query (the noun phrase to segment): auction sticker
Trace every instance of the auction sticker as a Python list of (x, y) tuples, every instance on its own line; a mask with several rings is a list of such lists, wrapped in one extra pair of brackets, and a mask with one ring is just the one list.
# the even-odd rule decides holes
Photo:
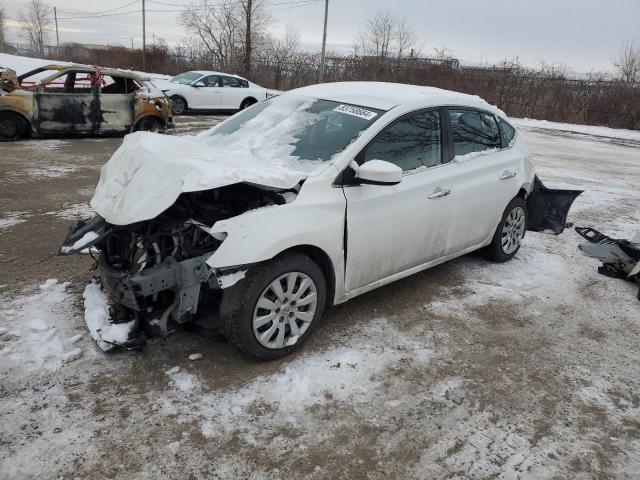
[(357, 117), (362, 118), (367, 120), (371, 120), (377, 116), (378, 113), (367, 110), (363, 108), (345, 104), (341, 104), (334, 109), (334, 111)]

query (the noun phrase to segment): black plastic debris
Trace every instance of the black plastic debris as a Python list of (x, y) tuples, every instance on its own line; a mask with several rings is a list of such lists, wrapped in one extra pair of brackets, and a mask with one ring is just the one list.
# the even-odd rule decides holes
[[(598, 269), (599, 273), (609, 277), (623, 279), (640, 284), (640, 237), (632, 240), (611, 238), (589, 227), (575, 227), (576, 232), (590, 242), (579, 245), (579, 249), (585, 254), (592, 257), (600, 259), (603, 263)], [(637, 297), (640, 301), (640, 288)]]

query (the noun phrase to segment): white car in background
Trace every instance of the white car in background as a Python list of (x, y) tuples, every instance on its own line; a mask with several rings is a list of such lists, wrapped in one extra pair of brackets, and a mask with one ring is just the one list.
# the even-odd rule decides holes
[(202, 321), (220, 329), (240, 349), (260, 359), (279, 358), (300, 346), (318, 325), (325, 306), (338, 304), (391, 282), (480, 248), (494, 261), (505, 262), (517, 254), (526, 230), (563, 232), (569, 207), (580, 191), (547, 189), (535, 175), (526, 141), (510, 123), (504, 113), (477, 97), (432, 88), (386, 83), (348, 82), (310, 86), (290, 91), (237, 114), (198, 136), (175, 137), (146, 133), (132, 133), (104, 167), (91, 204), (97, 215), (71, 229), (62, 252), (71, 253), (93, 246), (98, 253), (101, 282), (110, 296), (113, 323), (166, 335), (180, 323)]
[(161, 89), (173, 101), (173, 111), (174, 115), (184, 114), (190, 111), (235, 110), (241, 110), (266, 99), (270, 96), (266, 89), (239, 76), (213, 71), (189, 71), (173, 77), (170, 82)]

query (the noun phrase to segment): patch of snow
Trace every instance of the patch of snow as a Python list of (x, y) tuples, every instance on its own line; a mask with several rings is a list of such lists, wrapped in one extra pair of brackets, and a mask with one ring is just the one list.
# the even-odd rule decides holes
[[(23, 172), (27, 175), (38, 179), (49, 178), (60, 178), (79, 170), (79, 166), (71, 164), (59, 164), (55, 165), (52, 165), (40, 167), (28, 168)], [(38, 144), (38, 142), (33, 142), (34, 144)]]
[(221, 289), (225, 289), (230, 287), (236, 284), (246, 276), (247, 270), (243, 270), (229, 274), (218, 277), (217, 278), (218, 283)]
[(117, 324), (111, 323), (109, 319), (109, 312), (106, 293), (97, 282), (91, 282), (86, 286), (83, 294), (85, 313), (85, 322), (89, 330), (91, 336), (102, 351), (108, 351), (115, 347), (112, 343), (124, 343), (130, 339), (130, 336), (136, 327), (134, 319), (133, 321)]
[[(186, 401), (181, 397), (168, 396), (159, 398), (159, 408), (169, 414), (179, 413), (180, 417), (193, 417), (201, 419), (201, 430), (204, 436), (221, 438), (238, 426), (243, 424), (243, 438), (253, 444), (275, 425), (299, 425), (307, 422), (307, 409), (333, 402), (348, 403), (355, 406), (365, 405), (378, 396), (382, 386), (381, 371), (405, 361), (415, 366), (428, 364), (433, 356), (432, 346), (422, 338), (418, 341), (397, 329), (384, 318), (373, 320), (360, 328), (352, 329), (341, 337), (350, 339), (345, 343), (325, 351), (308, 353), (288, 362), (276, 373), (259, 377), (248, 383), (225, 392), (208, 393), (204, 392)], [(201, 385), (201, 380), (188, 373), (183, 379), (177, 376), (184, 372), (170, 375), (178, 390), (188, 392)], [(256, 420), (249, 421), (256, 405), (267, 405), (266, 412)]]
[(27, 212), (19, 211), (14, 212), (7, 212), (5, 217), (0, 218), (0, 230), (7, 229), (19, 224), (23, 223), (27, 221), (25, 217)]
[(511, 118), (510, 120), (515, 126), (523, 128), (532, 128), (548, 130), (552, 130), (576, 133), (593, 136), (627, 140), (640, 141), (640, 131), (633, 130), (617, 129), (607, 127), (573, 124), (554, 122), (524, 118), (524, 119)]
[(189, 354), (188, 359), (191, 361), (195, 361), (204, 358), (204, 354), (200, 353)]
[(89, 205), (84, 203), (78, 204), (69, 204), (65, 203), (62, 210), (56, 211), (52, 211), (45, 213), (54, 216), (60, 219), (67, 220), (72, 220), (85, 219), (90, 217), (94, 214), (93, 211)]
[(176, 371), (175, 372), (173, 368), (165, 373), (171, 378), (170, 385), (179, 391), (183, 393), (190, 393), (196, 389), (200, 388), (201, 384), (195, 375), (185, 372), (181, 370)]
[(68, 339), (68, 323), (69, 313), (72, 309), (73, 299), (67, 292), (68, 283), (62, 283), (50, 278), (36, 290), (16, 298), (0, 298), (5, 309), (0, 310), (0, 322), (3, 326), (3, 342), (0, 342), (0, 370), (18, 366), (27, 371), (36, 370), (44, 368), (53, 370), (80, 357), (83, 351), (79, 348), (70, 346), (74, 343)]
[(81, 253), (85, 253), (89, 249), (83, 249), (84, 246), (96, 240), (100, 236), (95, 232), (91, 231), (86, 233), (71, 246), (63, 246), (60, 252), (65, 254), (77, 251), (81, 251)]

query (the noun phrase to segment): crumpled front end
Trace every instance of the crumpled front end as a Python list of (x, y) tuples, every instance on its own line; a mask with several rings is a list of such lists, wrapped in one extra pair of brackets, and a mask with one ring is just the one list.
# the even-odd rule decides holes
[(224, 235), (211, 234), (211, 228), (216, 221), (236, 216), (250, 209), (286, 203), (285, 195), (281, 192), (243, 184), (237, 184), (218, 189), (181, 195), (174, 205), (154, 219), (125, 225), (109, 224), (100, 214), (71, 227), (60, 251), (61, 254), (84, 253), (93, 255), (97, 263), (98, 279), (106, 297), (110, 325), (117, 324), (135, 325), (128, 338), (115, 341), (98, 333), (94, 336), (101, 347), (105, 345), (136, 348), (142, 345), (141, 336), (165, 336), (182, 324), (204, 318), (212, 326), (216, 321), (221, 290), (230, 287), (242, 279), (248, 266), (242, 265), (221, 269), (213, 269), (205, 263), (225, 240)]

